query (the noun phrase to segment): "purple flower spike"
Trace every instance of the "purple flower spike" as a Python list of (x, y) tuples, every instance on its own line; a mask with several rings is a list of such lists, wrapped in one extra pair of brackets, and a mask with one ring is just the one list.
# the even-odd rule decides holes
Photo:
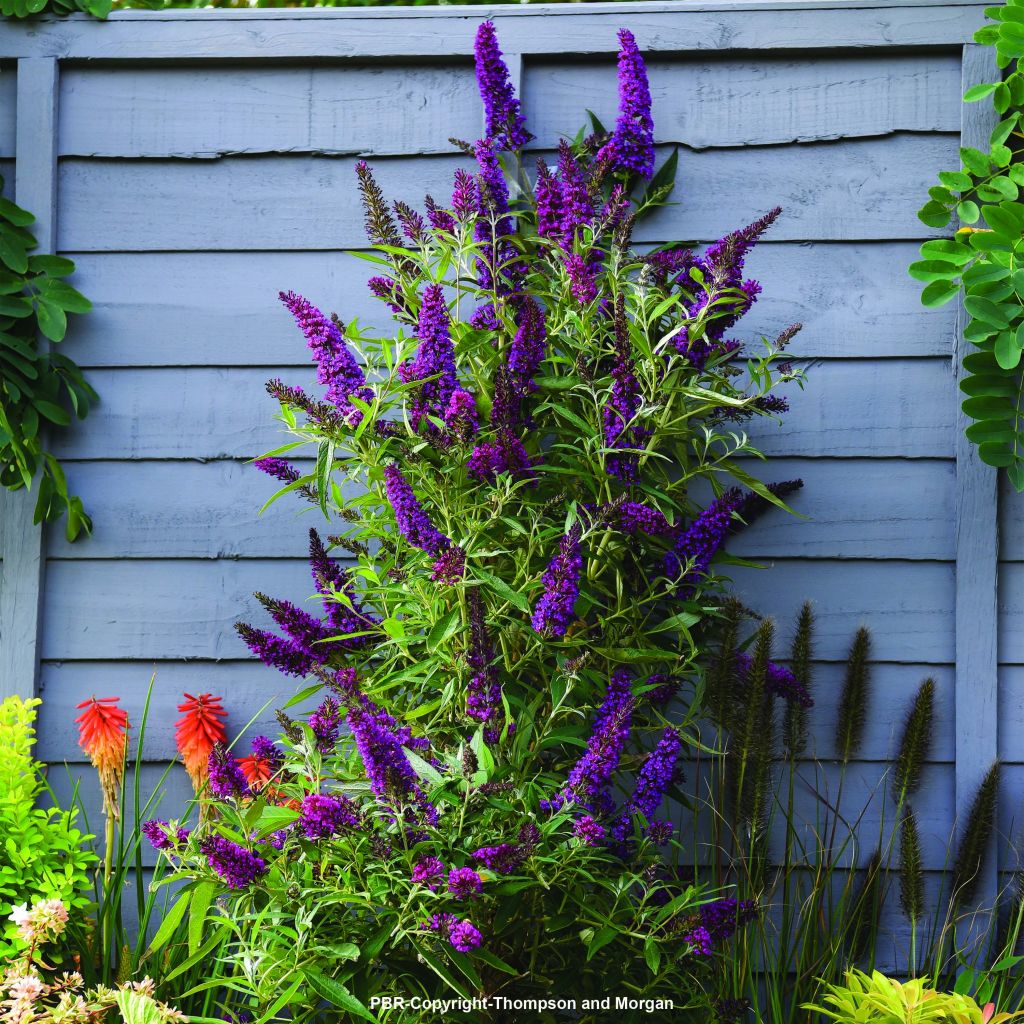
[(332, 697), (327, 697), (309, 717), (308, 723), (315, 737), (317, 750), (322, 753), (327, 753), (333, 750), (337, 743), (341, 721), (341, 710), (337, 701)]
[(313, 793), (306, 796), (302, 802), (298, 826), (308, 838), (314, 840), (328, 838), (341, 832), (346, 829), (356, 829), (361, 822), (357, 807), (352, 800), (344, 796), (338, 797)]
[[(322, 595), (328, 622), (333, 636), (365, 632), (377, 626), (379, 619), (364, 610), (358, 600), (349, 575), (329, 555), (315, 528), (310, 528), (310, 554), (309, 559), (312, 578), (317, 592)], [(373, 641), (372, 636), (366, 635), (340, 641), (342, 648), (353, 650), (363, 648)], [(347, 599), (347, 603), (334, 599), (335, 594), (342, 595)]]
[(175, 844), (167, 832), (168, 822), (162, 819), (152, 819), (143, 823), (141, 830), (153, 848), (159, 851), (165, 851), (173, 848)]
[(431, 566), (431, 580), (444, 586), (453, 586), (461, 582), (465, 574), (465, 552), (460, 546), (453, 544), (443, 550)]
[(208, 760), (208, 775), (210, 792), (219, 799), (242, 798), (252, 795), (249, 785), (238, 762), (221, 743), (216, 743), (210, 753)]
[(449, 872), (447, 884), (448, 891), (457, 899), (472, 899), (482, 892), (483, 881), (477, 872), (470, 868), (454, 868)]
[(565, 205), (561, 181), (555, 177), (542, 159), (537, 160), (537, 180), (535, 188), (535, 199), (537, 210), (538, 233), (541, 237), (560, 242), (564, 237)]
[(482, 936), (479, 930), (469, 921), (462, 920), (455, 923), (450, 929), (449, 940), (452, 946), (459, 952), (468, 953), (480, 947), (482, 943)]
[(574, 298), (582, 305), (586, 305), (597, 297), (597, 285), (595, 277), (595, 268), (581, 255), (577, 253), (563, 253), (561, 258), (569, 279), (570, 289)]
[(410, 416), (414, 430), (419, 430), (427, 416), (443, 417), (454, 394), (460, 387), (455, 364), (455, 354), (450, 335), (450, 319), (442, 286), (430, 285), (424, 291), (418, 321), (417, 333), (419, 344), (414, 360), (399, 367), (399, 377), (406, 383), (420, 382), (411, 403)]
[[(633, 422), (641, 405), (640, 386), (634, 372), (634, 361), (623, 306), (621, 299), (615, 306), (615, 359), (612, 369), (612, 385), (610, 399), (603, 409), (604, 436), (607, 447), (614, 449), (642, 449), (649, 434), (648, 430)], [(636, 480), (639, 456), (631, 450), (621, 454), (608, 454), (605, 462), (607, 472), (625, 482)]]
[(468, 684), (466, 710), (468, 717), (499, 731), (504, 723), (504, 709), (500, 676), (495, 660), (495, 651), (487, 629), (484, 606), (478, 588), (473, 588), (468, 593), (470, 628), (470, 642), (467, 661), (473, 672)]
[(682, 748), (682, 741), (676, 729), (667, 727), (656, 747), (648, 756), (638, 774), (634, 792), (613, 829), (614, 836), (621, 843), (632, 833), (632, 816), (640, 813), (649, 824), (654, 823), (654, 817), (669, 787), (675, 779), (677, 762)]
[(604, 701), (595, 718), (591, 735), (586, 750), (568, 776), (566, 788), (551, 804), (556, 808), (567, 802), (576, 802), (592, 814), (603, 815), (610, 813), (613, 805), (609, 789), (610, 779), (617, 766), (630, 732), (635, 701), (631, 693), (630, 676), (627, 669), (619, 668), (612, 674)]
[(268, 457), (254, 460), (254, 466), (264, 473), (286, 484), (290, 484), (300, 479), (301, 475), (299, 471), (286, 460), (273, 457)]
[(449, 432), (460, 441), (465, 442), (472, 438), (477, 432), (479, 424), (475, 398), (467, 391), (460, 388), (453, 392), (443, 413), (443, 419)]
[(498, 874), (507, 875), (515, 871), (525, 860), (529, 852), (519, 845), (508, 843), (502, 843), (495, 846), (483, 847), (477, 850), (472, 854), (473, 858)]
[(591, 192), (587, 179), (568, 142), (563, 139), (559, 145), (559, 174), (563, 211), (559, 237), (566, 248), (571, 248), (580, 228), (591, 223), (595, 213)]
[[(684, 571), (687, 578), (706, 574), (712, 558), (728, 535), (733, 521), (732, 512), (742, 503), (742, 493), (737, 487), (726, 491), (702, 512), (682, 534), (664, 560), (664, 568), (667, 575), (674, 577)], [(688, 585), (683, 592), (686, 596), (692, 593), (693, 587)]]
[(479, 208), (479, 197), (476, 182), (472, 175), (460, 168), (455, 170), (452, 198), (452, 208), (456, 217), (463, 222), (478, 212)]
[(636, 173), (650, 179), (654, 169), (653, 119), (651, 113), (652, 102), (645, 64), (632, 33), (622, 28), (618, 34), (620, 45), (618, 64), (619, 94), (619, 115), (613, 134), (598, 154), (597, 161), (606, 161), (611, 169)]
[(518, 150), (534, 137), (525, 129), (525, 122), (499, 46), (493, 21), (487, 20), (480, 25), (477, 31), (474, 48), (477, 81), (485, 109), (487, 134), (503, 149)]
[(327, 387), (326, 399), (333, 403), (349, 426), (356, 426), (362, 418), (362, 413), (350, 400), (354, 396), (365, 402), (372, 401), (373, 393), (366, 383), (364, 372), (350, 351), (337, 324), (296, 292), (282, 292), (279, 297), (292, 314), (306, 338), (317, 365), (319, 383)]
[(434, 856), (428, 856), (419, 861), (414, 865), (411, 880), (415, 883), (424, 885), (432, 891), (437, 891), (439, 878), (445, 874), (445, 865), (440, 859)]
[(606, 834), (605, 827), (591, 815), (585, 815), (576, 821), (573, 830), (574, 836), (582, 841), (586, 846), (597, 846), (604, 842)]
[(409, 544), (436, 557), (451, 545), (451, 541), (433, 526), (398, 466), (393, 463), (384, 468), (386, 495), (395, 515), (399, 531)]
[(278, 669), (285, 674), (300, 677), (306, 676), (317, 662), (311, 655), (289, 640), (283, 639), (263, 630), (257, 629), (244, 623), (236, 623), (235, 628), (253, 654), (265, 664)]
[(574, 618), (574, 608), (579, 595), (579, 581), (583, 563), (579, 545), (580, 529), (577, 524), (560, 541), (559, 553), (549, 564), (542, 577), (544, 592), (535, 607), (531, 620), (534, 629), (539, 633), (556, 638), (562, 638)]
[(256, 881), (266, 873), (267, 867), (266, 861), (238, 844), (219, 836), (211, 835), (200, 841), (200, 850), (207, 858), (208, 864), (223, 880), (228, 887), (234, 889), (244, 888)]

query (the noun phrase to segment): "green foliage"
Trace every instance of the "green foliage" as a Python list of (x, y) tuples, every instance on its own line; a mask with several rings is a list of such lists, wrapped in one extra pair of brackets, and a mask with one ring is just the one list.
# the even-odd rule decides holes
[(13, 906), (48, 898), (59, 898), (70, 910), (81, 912), (89, 905), (89, 869), (97, 860), (88, 847), (93, 837), (76, 828), (77, 812), (34, 806), (45, 788), (41, 764), (32, 757), (37, 700), (13, 696), (0, 703), (0, 921), (4, 929), (0, 936), (0, 961), (23, 947), (8, 919)]
[(73, 417), (84, 418), (97, 396), (73, 361), (39, 341), (40, 334), (54, 344), (61, 342), (67, 331), (67, 313), (83, 313), (91, 309), (91, 302), (63, 280), (74, 271), (73, 261), (53, 255), (32, 255), (37, 241), (28, 229), (35, 217), (10, 201), (0, 197), (0, 484), (10, 490), (38, 486), (34, 522), (53, 521), (66, 514), (66, 535), (70, 541), (92, 528), (79, 497), (69, 494), (64, 473), (56, 458), (44, 448), (42, 428), (67, 428)]
[(927, 306), (940, 306), (961, 294), (968, 319), (963, 336), (975, 348), (963, 357), (963, 410), (974, 423), (966, 429), (967, 438), (978, 445), (979, 457), (990, 466), (1005, 468), (1015, 489), (1024, 490), (1024, 307), (1024, 268), (1019, 262), (1024, 254), (1024, 203), (1019, 194), (1024, 182), (1024, 166), (1019, 153), (1024, 96), (1024, 73), (1018, 68), (1018, 58), (1024, 55), (1024, 1), (1010, 0), (1005, 6), (985, 8), (993, 22), (976, 32), (976, 42), (995, 46), (999, 66), (1008, 70), (1002, 81), (972, 86), (963, 97), (969, 102), (990, 101), (1001, 118), (991, 134), (987, 152), (969, 146), (960, 149), (961, 170), (939, 173), (939, 184), (928, 191), (930, 198), (917, 215), (930, 227), (945, 227), (955, 215), (961, 224), (953, 238), (928, 241), (921, 246), (921, 260), (910, 265), (910, 275), (925, 284), (921, 301)]
[(112, 9), (112, 0), (0, 0), (0, 16), (16, 18), (25, 18), (43, 14), (51, 14), (61, 16), (82, 12), (104, 20)]
[(819, 1005), (809, 1004), (804, 1007), (840, 1024), (998, 1024), (1018, 1018), (1022, 1013), (993, 1012), (991, 1008), (981, 1006), (968, 995), (955, 992), (943, 993), (929, 987), (925, 980), (915, 979), (902, 983), (875, 971), (870, 974), (855, 970), (848, 972), (844, 983), (830, 984)]

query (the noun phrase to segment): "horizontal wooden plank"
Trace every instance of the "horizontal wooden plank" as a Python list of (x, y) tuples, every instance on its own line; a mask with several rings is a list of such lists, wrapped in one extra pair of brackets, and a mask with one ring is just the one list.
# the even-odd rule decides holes
[(0, 158), (13, 158), (15, 151), (16, 113), (16, 66), (12, 63), (0, 63)]
[[(49, 565), (50, 576), (44, 600), (44, 660), (242, 659), (247, 653), (231, 626), (239, 618), (261, 623), (265, 619), (251, 595), (257, 589), (301, 603), (312, 591), (305, 562), (297, 560), (166, 560), (72, 561), (54, 560)], [(943, 562), (777, 561), (762, 569), (732, 568), (739, 594), (753, 606), (785, 623), (792, 622), (803, 600), (815, 602), (819, 624), (818, 656), (828, 661), (845, 658), (854, 631), (863, 623), (873, 630), (877, 659), (913, 664), (945, 664), (952, 660), (952, 568)]]
[(1024, 495), (1019, 494), (1001, 473), (1000, 480), (999, 511), (999, 557), (1001, 561), (1024, 561)]
[(798, 2), (694, 5), (681, 9), (673, 3), (582, 5), (578, 8), (538, 5), (519, 10), (514, 6), (474, 7), (471, 12), (458, 9), (400, 8), (369, 13), (361, 10), (197, 12), (210, 17), (171, 17), (175, 12), (147, 12), (150, 17), (132, 18), (124, 11), (100, 26), (80, 17), (38, 27), (8, 20), (0, 29), (0, 56), (53, 55), (71, 58), (100, 59), (212, 58), (321, 57), (329, 58), (468, 55), (476, 25), (487, 16), (499, 20), (502, 42), (507, 52), (560, 54), (568, 34), (577, 53), (614, 53), (616, 29), (626, 17), (646, 52), (687, 52), (728, 49), (799, 49), (961, 45), (983, 22), (980, 2), (955, 2), (886, 4), (823, 0), (810, 4)]
[[(144, 558), (304, 557), (309, 525), (322, 525), (321, 514), (296, 496), (282, 498), (260, 516), (257, 511), (278, 486), (249, 464), (235, 461), (195, 462), (191, 461), (137, 462), (82, 462), (69, 469), (71, 483), (93, 517), (94, 531), (88, 543), (69, 544), (59, 531), (49, 533), (48, 556), (73, 559)], [(888, 460), (775, 459), (746, 466), (767, 481), (802, 478), (806, 487), (790, 501), (805, 520), (772, 511), (731, 541), (730, 551), (748, 557), (800, 557), (943, 560), (952, 558), (951, 495), (954, 482), (953, 462)]]
[[(62, 78), (59, 153), (63, 156), (171, 157), (284, 152), (353, 153), (380, 155), (451, 152), (448, 136), (473, 139), (481, 132), (480, 100), (470, 65), (449, 67), (406, 65), (235, 68), (192, 66), (74, 67)], [(799, 61), (789, 59), (649, 62), (657, 140), (697, 147), (761, 145), (887, 134), (894, 131), (956, 131), (959, 127), (960, 63), (956, 53), (924, 53), (898, 58), (860, 54)], [(613, 64), (605, 60), (584, 64), (539, 62), (528, 65), (523, 99), (530, 126), (543, 145), (562, 135), (574, 135), (581, 117), (579, 96), (609, 125), (614, 122), (618, 97)]]
[(62, 78), (59, 155), (118, 157), (211, 157), (230, 153), (306, 152), (378, 155), (453, 152), (449, 137), (476, 139), (482, 132), (482, 109), (471, 64), (464, 60), (453, 66), (414, 64), (312, 66), (206, 67), (201, 65), (72, 67)]
[(729, 544), (730, 552), (749, 557), (791, 557), (950, 560), (953, 556), (952, 508), (956, 466), (952, 461), (876, 459), (805, 459), (773, 458), (748, 464), (746, 468), (766, 482), (802, 478), (804, 489), (787, 499), (794, 510), (807, 519), (795, 518), (778, 511), (765, 514), (755, 524), (739, 533)]
[[(364, 286), (373, 269), (352, 254), (333, 252), (73, 254), (78, 268), (72, 282), (94, 301), (93, 313), (78, 319), (63, 349), (82, 366), (205, 365), (271, 365), (306, 362), (306, 348), (275, 297), (280, 289), (295, 289), (323, 307), (382, 333), (395, 329), (386, 308)], [(763, 242), (749, 256), (746, 270), (765, 288), (753, 310), (734, 333), (743, 338), (774, 337), (793, 322), (805, 324), (790, 349), (798, 358), (829, 356), (859, 357), (945, 355), (950, 351), (955, 307), (927, 310), (920, 305), (918, 286), (904, 272), (917, 255), (917, 246), (910, 242), (792, 244)]]
[[(872, 655), (877, 660), (921, 665), (950, 664), (953, 658), (954, 571), (949, 563), (905, 562), (767, 560), (762, 569), (732, 568), (730, 572), (739, 595), (754, 609), (774, 618), (781, 630), (794, 621), (804, 601), (813, 601), (816, 615), (817, 657), (827, 660), (845, 660), (855, 631), (863, 624), (873, 636)], [(876, 710), (889, 707), (885, 699), (878, 699)]]
[(1000, 759), (1007, 762), (1024, 763), (1024, 666), (1004, 665), (998, 669), (998, 752)]
[[(351, 157), (273, 156), (202, 161), (129, 161), (65, 159), (60, 168), (59, 248), (64, 251), (236, 250), (240, 249), (295, 250), (351, 248), (366, 243)], [(757, 156), (757, 173), (752, 175), (749, 155), (737, 149), (681, 151), (679, 170), (681, 204), (662, 208), (637, 226), (637, 241), (662, 241), (677, 238), (712, 240), (781, 204), (785, 212), (770, 232), (773, 240), (916, 239), (941, 233), (923, 226), (914, 215), (936, 170), (955, 163), (958, 137), (952, 134), (902, 134), (886, 138), (766, 148)], [(418, 203), (428, 190), (439, 197), (447, 193), (454, 169), (466, 158), (377, 159), (374, 168), (387, 195)]]
[(1000, 565), (998, 579), (998, 605), (999, 619), (998, 642), (998, 655), (1000, 664), (1024, 664), (1024, 633), (1018, 628), (1024, 614), (1024, 562), (1009, 562)]
[[(649, 60), (647, 64), (651, 88), (656, 141), (682, 143), (692, 148), (769, 145), (888, 134), (895, 131), (960, 131), (961, 68), (960, 54), (952, 52), (913, 53), (906, 55), (860, 52), (799, 59), (760, 55), (754, 61), (733, 58), (712, 60)], [(615, 123), (618, 102), (616, 77), (607, 60), (576, 62), (561, 57), (527, 62), (522, 104), (531, 130), (545, 146), (559, 136), (574, 137), (580, 123), (580, 97), (608, 128)]]
[(54, 561), (44, 597), (42, 659), (132, 660), (195, 658), (245, 658), (249, 652), (232, 627), (239, 618), (263, 626), (272, 625), (251, 594), (258, 590), (302, 604), (313, 590), (306, 562), (297, 560), (205, 561)]
[[(88, 377), (104, 399), (81, 425), (53, 440), (58, 455), (72, 459), (181, 459), (252, 458), (283, 443), (280, 425), (273, 420), (277, 407), (264, 393), (265, 380), (279, 373), (289, 384), (311, 385), (312, 371), (267, 368), (94, 369)], [(788, 456), (949, 457), (952, 447), (953, 390), (947, 360), (887, 360), (883, 369), (864, 360), (830, 360), (812, 366), (804, 391), (792, 384), (786, 393), (792, 406), (780, 423), (763, 419), (751, 425), (750, 434), (765, 452)], [(312, 393), (321, 393), (312, 382)]]
[(3, 182), (0, 192), (4, 197), (13, 199), (15, 182), (14, 180), (15, 172), (13, 159), (9, 160), (0, 160), (0, 178)]

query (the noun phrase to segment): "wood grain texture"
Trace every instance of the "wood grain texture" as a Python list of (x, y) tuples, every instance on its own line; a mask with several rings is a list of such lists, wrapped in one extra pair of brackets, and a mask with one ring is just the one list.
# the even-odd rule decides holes
[[(40, 608), (44, 571), (42, 549), (44, 528), (33, 523), (36, 493), (23, 490), (8, 495), (4, 510), (3, 560), (0, 569), (0, 698), (15, 693), (26, 695), (34, 693), (37, 681), (40, 635)], [(15, 198), (18, 204), (36, 215), (33, 229), (39, 253), (53, 253), (56, 230), (56, 150), (58, 61), (50, 58), (28, 58), (18, 62), (17, 85), (17, 114)], [(41, 338), (38, 345), (45, 350), (46, 342)]]
[[(269, 52), (280, 58), (347, 58), (469, 55), (476, 26), (489, 15), (499, 22), (503, 46), (510, 52), (561, 54), (568, 31), (576, 53), (614, 54), (616, 47), (615, 32), (626, 13), (643, 51), (690, 52), (705, 50), (790, 50), (903, 46), (959, 46), (983, 23), (982, 3), (852, 3), (841, 1), (762, 3), (729, 5), (605, 4), (576, 8), (532, 6), (522, 10), (504, 7), (432, 11), (398, 9), (371, 13), (361, 10), (192, 12), (192, 17), (171, 17), (179, 12), (147, 12), (152, 16), (139, 18), (124, 11), (100, 26), (76, 17), (37, 28), (9, 21), (0, 27), (0, 56), (47, 55), (96, 59), (265, 58)], [(571, 28), (551, 19), (571, 17)]]
[[(305, 600), (312, 590), (305, 561), (273, 560), (218, 561), (173, 559), (157, 561), (129, 560), (88, 562), (55, 560), (49, 564), (50, 582), (45, 593), (43, 658), (50, 660), (240, 659), (248, 653), (231, 626), (239, 618), (262, 624), (265, 618), (251, 595), (256, 589), (298, 602)], [(827, 660), (845, 659), (853, 632), (863, 623), (873, 630), (877, 659), (912, 664), (946, 664), (953, 660), (953, 569), (947, 563), (776, 560), (763, 569), (734, 568), (730, 570), (742, 597), (753, 607), (770, 611), (780, 623), (792, 622), (803, 600), (813, 600), (818, 614), (818, 657)]]
[[(63, 349), (82, 366), (304, 365), (308, 359), (304, 341), (277, 300), (278, 290), (295, 289), (320, 305), (381, 334), (395, 330), (385, 307), (365, 287), (372, 268), (352, 254), (335, 252), (234, 252), (226, 253), (75, 253), (77, 269), (72, 282), (94, 301), (93, 313), (80, 319)], [(763, 284), (764, 292), (734, 334), (756, 344), (760, 336), (774, 337), (795, 321), (805, 324), (789, 349), (795, 357), (845, 356), (855, 358), (946, 355), (956, 313), (951, 305), (930, 311), (920, 306), (918, 285), (906, 276), (905, 269), (918, 256), (915, 242), (794, 244), (765, 241), (747, 259), (748, 272)]]
[[(734, 57), (647, 61), (656, 141), (681, 144), (694, 149), (729, 146), (749, 147), (889, 134), (898, 131), (959, 131), (960, 61), (956, 53), (932, 52), (906, 54), (824, 54), (798, 58), (766, 55), (752, 61)], [(545, 146), (559, 136), (573, 137), (579, 127), (581, 95), (606, 127), (614, 125), (617, 114), (617, 82), (607, 60), (580, 62), (558, 58), (528, 62), (523, 96), (531, 130)]]
[[(115, 369), (92, 370), (89, 378), (101, 395), (117, 395), (117, 401), (103, 401), (75, 431), (54, 438), (54, 450), (64, 459), (186, 459), (253, 458), (283, 443), (280, 426), (272, 419), (278, 407), (264, 393), (265, 380), (279, 374), (287, 383), (311, 386), (312, 394), (320, 393), (311, 370), (241, 367), (228, 369), (197, 368)], [(886, 360), (883, 372), (865, 360), (828, 360), (810, 367), (806, 389), (791, 386), (787, 391), (792, 410), (779, 422), (763, 418), (745, 426), (758, 445), (773, 456), (856, 456), (948, 459), (952, 454), (953, 386), (949, 365), (945, 360)]]
[[(981, 462), (976, 446), (965, 438), (964, 432), (971, 421), (957, 405), (955, 428), (957, 476), (955, 512), (956, 556), (956, 812), (961, 821), (968, 813), (978, 789), (994, 759), (993, 747), (998, 749), (999, 711), (997, 653), (1001, 623), (997, 609), (998, 521), (997, 471)], [(975, 103), (962, 105), (962, 145), (975, 147), (986, 145), (999, 116), (990, 106)], [(993, 49), (970, 44), (963, 51), (963, 90), (1000, 77)], [(992, 908), (997, 890), (996, 861), (991, 859), (978, 878), (978, 905)], [(963, 378), (962, 359), (973, 348), (960, 333), (968, 318), (961, 306), (953, 350), (957, 381)], [(1003, 824), (995, 820), (992, 831), (999, 832)]]
[(0, 158), (13, 158), (15, 153), (16, 129), (16, 64), (8, 62), (0, 64)]
[[(1003, 563), (999, 568), (998, 577), (998, 664), (1024, 664), (1024, 634), (1019, 627), (1024, 611), (1024, 562)], [(991, 743), (991, 737), (987, 737), (986, 742)]]
[[(288, 495), (259, 516), (258, 511), (278, 485), (247, 463), (227, 460), (204, 463), (192, 461), (109, 461), (77, 463), (70, 471), (72, 484), (94, 516), (94, 532), (87, 545), (69, 543), (55, 530), (48, 539), (47, 557), (64, 559), (304, 557), (309, 526), (326, 527), (321, 514), (302, 500)], [(952, 461), (875, 459), (784, 459), (748, 463), (745, 468), (768, 481), (802, 478), (806, 485), (790, 502), (806, 520), (771, 511), (730, 541), (729, 551), (747, 557), (799, 557), (948, 560), (953, 556), (952, 498), (955, 479)]]
[(394, 64), (296, 67), (253, 66), (157, 66), (77, 67), (68, 71), (61, 84), (62, 119), (58, 145), (60, 155), (119, 157), (212, 157), (225, 154), (299, 152), (383, 155), (454, 152), (449, 136), (473, 140), (480, 135), (480, 102), (471, 64), (463, 60), (454, 65)]
[[(63, 251), (236, 250), (240, 249), (299, 250), (351, 248), (366, 244), (352, 158), (270, 156), (254, 158), (229, 157), (213, 161), (127, 161), (68, 159), (61, 162), (59, 244)], [(766, 148), (757, 155), (757, 174), (751, 174), (750, 155), (736, 148), (680, 153), (679, 181), (700, 183), (681, 205), (664, 207), (637, 225), (637, 241), (713, 240), (780, 204), (786, 212), (771, 230), (772, 240), (916, 239), (940, 233), (921, 224), (913, 213), (932, 178), (932, 169), (955, 163), (957, 136), (950, 134), (904, 134), (886, 138)], [(420, 203), (425, 192), (446, 196), (459, 157), (382, 158), (373, 167), (387, 196)]]

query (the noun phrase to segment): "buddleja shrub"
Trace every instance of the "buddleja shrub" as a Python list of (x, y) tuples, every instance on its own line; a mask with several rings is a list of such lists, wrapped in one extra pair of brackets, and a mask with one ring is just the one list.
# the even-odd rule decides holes
[[(314, 676), (329, 692), (309, 721), (285, 721), (282, 743), (261, 736), (240, 764), (220, 747), (210, 758), (210, 788), (219, 801), (198, 835), (156, 821), (151, 838), (182, 866), (201, 918), (216, 891), (230, 898), (209, 920), (211, 943), (223, 929), (237, 930), (237, 968), (254, 1011), (308, 1019), (322, 999), (354, 1015), (400, 1020), (439, 1019), (435, 1010), (378, 1007), (374, 997), (488, 998), (477, 1019), (516, 1020), (503, 998), (582, 999), (609, 996), (686, 1000), (687, 978), (754, 908), (702, 892), (687, 864), (693, 836), (677, 836), (663, 803), (675, 790), (699, 678), (700, 631), (714, 615), (720, 582), (712, 563), (727, 535), (799, 482), (772, 489), (748, 477), (737, 459), (757, 454), (741, 430), (745, 420), (787, 408), (773, 389), (798, 374), (775, 360), (794, 330), (742, 361), (729, 332), (756, 299), (760, 286), (742, 276), (744, 257), (779, 211), (719, 240), (702, 255), (677, 247), (642, 254), (630, 246), (634, 222), (669, 196), (674, 157), (655, 176), (648, 78), (633, 36), (621, 31), (620, 114), (615, 130), (559, 143), (556, 167), (540, 161), (531, 184), (521, 152), (530, 140), (489, 22), (477, 38), (477, 70), (487, 114), (487, 137), (470, 148), (477, 168), (457, 170), (450, 206), (426, 199), (426, 219), (400, 201), (389, 207), (366, 164), (356, 166), (377, 273), (369, 286), (391, 309), (398, 329), (384, 339), (324, 314), (296, 293), (281, 294), (315, 356), (322, 399), (276, 380), (268, 385), (295, 440), (256, 463), (340, 524), (328, 543), (355, 559), (344, 569), (311, 529), (311, 573), (326, 619), (283, 599), (257, 595), (283, 635), (240, 623), (239, 634), (264, 662), (296, 677)], [(281, 456), (316, 446), (316, 471), (305, 475)]]

